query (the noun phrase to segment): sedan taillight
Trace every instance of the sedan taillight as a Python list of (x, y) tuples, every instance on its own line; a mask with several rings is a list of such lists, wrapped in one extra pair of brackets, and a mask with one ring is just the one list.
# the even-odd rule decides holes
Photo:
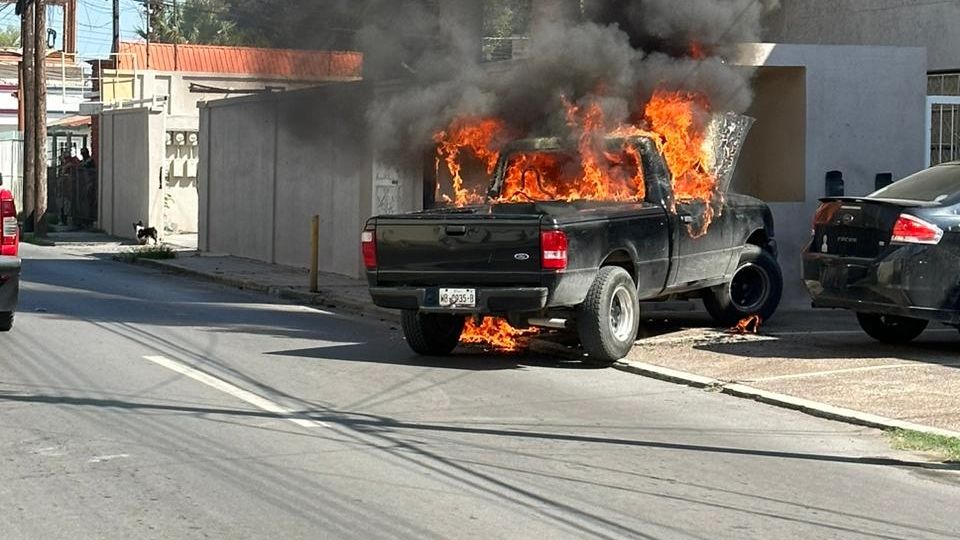
[(568, 260), (568, 239), (566, 233), (559, 231), (541, 231), (541, 268), (548, 270), (563, 270), (567, 268)]
[(943, 235), (943, 230), (937, 226), (912, 215), (906, 214), (901, 214), (898, 218), (894, 226), (891, 242), (898, 243), (928, 244), (933, 245), (938, 244)]

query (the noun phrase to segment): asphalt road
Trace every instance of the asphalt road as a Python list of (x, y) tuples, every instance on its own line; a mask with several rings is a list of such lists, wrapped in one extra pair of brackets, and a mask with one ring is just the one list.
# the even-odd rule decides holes
[(767, 538), (955, 538), (960, 532), (960, 472), (912, 454), (891, 452), (881, 434), (721, 395), (655, 381), (612, 370), (596, 370), (542, 356), (493, 356), (475, 352), (449, 359), (425, 360), (409, 353), (395, 328), (297, 306), (110, 261), (72, 255), (60, 248), (24, 247), (26, 281), (14, 332), (0, 337), (0, 531), (2, 538)]

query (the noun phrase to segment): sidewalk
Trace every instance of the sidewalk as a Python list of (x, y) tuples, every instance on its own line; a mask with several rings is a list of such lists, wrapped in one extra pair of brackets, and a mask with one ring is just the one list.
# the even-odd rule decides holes
[[(841, 311), (812, 311), (779, 312), (757, 335), (738, 336), (715, 328), (696, 303), (680, 305), (658, 304), (644, 307), (645, 322), (636, 347), (625, 360), (617, 364), (618, 369), (776, 404), (835, 419), (881, 428), (901, 427), (952, 436), (960, 436), (960, 333), (955, 329), (934, 325), (913, 345), (897, 347), (876, 343), (861, 332), (852, 314)], [(289, 300), (397, 323), (398, 312), (373, 307), (364, 281), (331, 274), (320, 274), (318, 293), (308, 291), (308, 271), (229, 256), (197, 253), (188, 240), (178, 250), (179, 258), (168, 260), (140, 260), (140, 264)], [(102, 235), (79, 242), (54, 238), (65, 249), (95, 250), (101, 253), (130, 248)], [(546, 343), (536, 350), (554, 351), (568, 357), (579, 353)], [(668, 307), (670, 312), (654, 311)]]

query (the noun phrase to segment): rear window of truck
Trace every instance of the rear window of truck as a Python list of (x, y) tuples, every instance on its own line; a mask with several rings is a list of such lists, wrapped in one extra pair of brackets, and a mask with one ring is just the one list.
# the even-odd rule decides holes
[(595, 200), (602, 201), (642, 201), (645, 196), (645, 186), (640, 154), (633, 146), (626, 146), (583, 157), (567, 151), (553, 150), (518, 151), (509, 155), (506, 161), (499, 199), (506, 202)]

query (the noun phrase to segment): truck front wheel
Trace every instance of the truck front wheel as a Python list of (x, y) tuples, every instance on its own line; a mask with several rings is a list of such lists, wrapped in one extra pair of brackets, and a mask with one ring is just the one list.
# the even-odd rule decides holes
[(738, 267), (731, 280), (727, 284), (709, 290), (703, 298), (704, 304), (708, 312), (717, 323), (724, 326), (733, 326), (746, 317), (757, 315), (765, 322), (773, 315), (779, 304), (782, 295), (783, 279), (780, 267), (773, 255), (757, 246), (745, 245)]
[(447, 355), (453, 351), (459, 342), (465, 323), (465, 316), (421, 313), (417, 311), (404, 310), (401, 317), (401, 325), (409, 347), (418, 354), (428, 356), (442, 356)]
[(619, 267), (605, 267), (601, 268), (584, 301), (577, 309), (577, 322), (579, 336), (584, 349), (588, 355), (585, 360), (589, 363), (599, 365), (608, 365), (626, 356), (635, 343), (640, 320), (640, 310), (636, 289), (633, 280), (627, 271)]

